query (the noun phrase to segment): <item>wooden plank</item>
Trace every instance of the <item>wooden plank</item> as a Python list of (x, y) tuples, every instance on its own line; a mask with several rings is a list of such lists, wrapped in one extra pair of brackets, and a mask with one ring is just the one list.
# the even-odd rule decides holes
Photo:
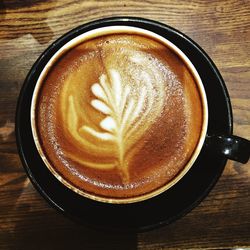
[(181, 1), (175, 0), (113, 1), (46, 0), (25, 1), (3, 0), (0, 4), (0, 180), (0, 249), (141, 249), (145, 250), (166, 249), (222, 249), (250, 247), (250, 164), (243, 165), (229, 161), (218, 183), (205, 200), (189, 214), (168, 226), (148, 232), (138, 234), (130, 233), (123, 234), (98, 231), (77, 225), (51, 208), (35, 190), (27, 178), (19, 160), (15, 143), (14, 129), (15, 109), (18, 95), (24, 80), (31, 66), (42, 52), (53, 41), (71, 29), (81, 24), (100, 18), (122, 15), (148, 18), (165, 23), (178, 29), (185, 33), (201, 45), (214, 61), (218, 67), (227, 85), (232, 103), (234, 118), (234, 133), (250, 139), (250, 108), (249, 104), (250, 92), (250, 61), (249, 57), (250, 45), (250, 6), (249, 1), (239, 0), (201, 0)]

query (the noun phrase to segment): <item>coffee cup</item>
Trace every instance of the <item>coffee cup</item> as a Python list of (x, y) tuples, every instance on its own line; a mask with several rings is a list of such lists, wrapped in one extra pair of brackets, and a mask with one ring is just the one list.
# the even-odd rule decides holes
[(243, 163), (249, 160), (249, 141), (233, 135), (215, 134), (207, 134), (209, 114), (206, 91), (198, 71), (184, 51), (166, 37), (144, 27), (136, 27), (129, 25), (124, 20), (124, 25), (110, 25), (91, 29), (75, 36), (64, 43), (43, 66), (34, 87), (30, 108), (30, 126), (36, 149), (45, 166), (61, 184), (84, 198), (104, 203), (125, 204), (143, 202), (161, 194), (176, 185), (190, 170), (199, 156), (202, 148), (207, 147), (220, 154)]

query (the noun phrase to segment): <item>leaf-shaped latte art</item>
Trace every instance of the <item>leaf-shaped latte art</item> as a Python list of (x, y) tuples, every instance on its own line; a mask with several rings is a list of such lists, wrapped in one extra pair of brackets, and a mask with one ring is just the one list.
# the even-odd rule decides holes
[[(91, 101), (90, 104), (94, 112), (100, 113), (103, 117), (98, 124), (81, 124), (79, 128), (79, 116), (73, 95), (68, 96), (68, 105), (67, 126), (70, 133), (80, 144), (80, 145), (91, 153), (96, 154), (100, 157), (113, 157), (114, 160), (105, 163), (100, 161), (86, 160), (80, 159), (72, 154), (69, 154), (71, 158), (76, 161), (87, 167), (105, 170), (117, 168), (124, 184), (129, 182), (129, 163), (132, 155), (133, 147), (153, 123), (155, 119), (161, 112), (163, 105), (163, 91), (160, 83), (153, 84), (150, 77), (144, 74), (142, 84), (131, 90), (133, 84), (124, 82), (120, 73), (114, 69), (110, 69), (106, 74), (102, 74), (99, 78), (99, 82), (93, 83), (90, 90), (94, 97)], [(101, 146), (91, 140), (91, 138), (101, 142)], [(130, 151), (130, 157), (127, 156)]]

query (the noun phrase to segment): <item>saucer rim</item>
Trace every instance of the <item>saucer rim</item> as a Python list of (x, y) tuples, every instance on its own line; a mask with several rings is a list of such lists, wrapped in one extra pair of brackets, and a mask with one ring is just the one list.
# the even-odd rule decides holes
[[(24, 122), (21, 117), (21, 110), (23, 110), (22, 104), (25, 96), (33, 84), (34, 76), (39, 75), (37, 69), (38, 67), (42, 68), (46, 60), (45, 57), (54, 53), (56, 48), (58, 49), (62, 46), (69, 40), (76, 36), (80, 33), (92, 28), (110, 25), (118, 25), (122, 23), (126, 25), (130, 24), (137, 27), (148, 25), (153, 29), (156, 27), (162, 30), (166, 30), (175, 36), (184, 40), (188, 43), (201, 54), (215, 74), (225, 98), (223, 101), (225, 101), (227, 108), (227, 129), (226, 134), (232, 134), (233, 126), (232, 109), (228, 92), (223, 79), (214, 63), (202, 48), (191, 39), (179, 31), (167, 25), (147, 19), (132, 17), (117, 17), (113, 18), (108, 18), (94, 21), (80, 26), (68, 32), (54, 42), (44, 51), (34, 64), (27, 76), (25, 80), (18, 99), (16, 111), (16, 125), (15, 129), (18, 151), (24, 168), (28, 176), (32, 183), (38, 191), (49, 203), (53, 207), (67, 216), (76, 220), (70, 211), (66, 211), (65, 207), (57, 203), (53, 198), (53, 194), (49, 193), (49, 194), (44, 190), (37, 179), (33, 174), (32, 167), (30, 167), (27, 158), (29, 154), (28, 152), (30, 149), (24, 148), (22, 131), (20, 129), (20, 124)], [(138, 231), (146, 231), (172, 222), (186, 214), (199, 204), (208, 194), (219, 178), (226, 164), (227, 159), (221, 155), (220, 160), (220, 166), (217, 166), (217, 172), (216, 172), (212, 182), (206, 188), (200, 197), (199, 197), (191, 204), (174, 216), (163, 221), (158, 221), (154, 224), (130, 227), (126, 229)], [(31, 149), (33, 153), (37, 153), (36, 150)], [(100, 202), (96, 202), (98, 207), (99, 203)], [(96, 224), (94, 227), (99, 227)], [(108, 227), (108, 224), (103, 227)], [(92, 228), (93, 225), (89, 224)], [(209, 113), (212, 112), (210, 109)]]

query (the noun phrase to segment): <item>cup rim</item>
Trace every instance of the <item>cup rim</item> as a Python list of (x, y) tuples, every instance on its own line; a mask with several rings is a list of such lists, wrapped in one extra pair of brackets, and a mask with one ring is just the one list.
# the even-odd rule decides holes
[[(206, 94), (203, 84), (198, 72), (186, 54), (173, 43), (166, 38), (150, 30), (133, 26), (123, 25), (108, 25), (99, 28), (95, 28), (91, 30), (78, 35), (61, 46), (48, 61), (43, 68), (36, 82), (32, 97), (30, 113), (30, 119), (32, 134), (36, 148), (45, 165), (56, 178), (64, 185), (76, 193), (86, 198), (96, 201), (114, 204), (121, 204), (134, 203), (150, 199), (166, 191), (177, 183), (190, 170), (200, 153), (206, 137), (208, 125), (208, 106)], [(99, 196), (95, 194), (91, 194), (74, 186), (61, 176), (50, 164), (42, 149), (36, 127), (35, 113), (37, 100), (40, 88), (41, 88), (43, 81), (50, 69), (58, 59), (60, 57), (66, 52), (77, 45), (83, 42), (99, 36), (110, 34), (115, 32), (118, 33), (136, 33), (143, 34), (152, 38), (159, 40), (167, 46), (179, 56), (189, 69), (195, 79), (199, 92), (202, 104), (203, 118), (203, 122), (199, 140), (194, 151), (193, 151), (192, 155), (184, 167), (172, 180), (161, 187), (148, 193), (128, 198), (114, 198)]]

